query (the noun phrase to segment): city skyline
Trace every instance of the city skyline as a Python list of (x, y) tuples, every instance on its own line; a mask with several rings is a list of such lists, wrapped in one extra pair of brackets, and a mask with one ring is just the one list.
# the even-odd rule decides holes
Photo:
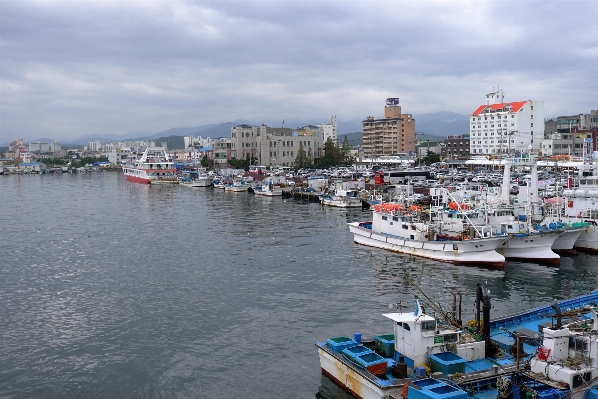
[(543, 100), (547, 117), (588, 112), (596, 108), (598, 40), (589, 28), (598, 15), (598, 9), (591, 1), (455, 2), (202, 2), (174, 1), (128, 2), (106, 1), (73, 2), (67, 1), (23, 2), (8, 0), (0, 3), (3, 51), (1, 76), (0, 142), (9, 142), (18, 137), (51, 137), (63, 141), (84, 135), (125, 134), (134, 131), (156, 132), (176, 127), (197, 126), (242, 119), (265, 123), (274, 119), (326, 121), (335, 114), (340, 122), (365, 120), (369, 115), (380, 117), (386, 97), (398, 97), (405, 112), (415, 114), (449, 111), (470, 115), (490, 91), (503, 88), (506, 101)]

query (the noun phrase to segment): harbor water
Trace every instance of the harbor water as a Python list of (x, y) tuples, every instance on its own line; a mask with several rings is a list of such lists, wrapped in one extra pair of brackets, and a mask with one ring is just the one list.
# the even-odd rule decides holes
[(525, 263), (507, 262), (504, 271), (493, 271), (414, 258), (354, 244), (346, 222), (369, 219), (369, 211), (324, 208), (318, 204), (213, 189), (128, 183), (118, 171), (72, 174), (0, 176), (1, 267), (0, 292), (0, 398), (342, 398), (349, 397), (321, 373), (315, 342), (358, 332), (365, 338), (392, 332), (392, 323), (380, 315), (389, 312), (389, 303), (411, 310), (414, 295), (426, 295), (449, 310), (452, 303), (451, 289), (463, 293), (463, 320), (472, 319), (476, 284), (486, 282), (491, 292), (493, 318), (598, 289), (598, 256), (584, 254), (562, 258), (560, 269)]

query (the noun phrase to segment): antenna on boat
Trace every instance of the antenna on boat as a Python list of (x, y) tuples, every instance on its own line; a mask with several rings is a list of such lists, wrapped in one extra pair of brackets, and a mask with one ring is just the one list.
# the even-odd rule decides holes
[(398, 302), (389, 304), (388, 307), (391, 308), (395, 308), (400, 312), (398, 313), (402, 313), (402, 309), (404, 305), (403, 306), (402, 301), (400, 301)]

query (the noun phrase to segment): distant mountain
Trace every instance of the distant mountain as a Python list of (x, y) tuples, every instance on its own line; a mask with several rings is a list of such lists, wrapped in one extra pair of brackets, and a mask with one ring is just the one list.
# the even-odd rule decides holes
[(452, 122), (462, 120), (469, 121), (469, 116), (448, 111), (440, 111), (435, 113), (422, 114), (418, 115), (413, 115), (414, 119), (416, 119), (416, 122), (426, 122), (436, 120), (448, 122)]
[(166, 143), (166, 147), (170, 150), (181, 150), (185, 148), (184, 141), (184, 136), (170, 135), (172, 136), (158, 137), (153, 139), (157, 146), (161, 146), (163, 142)]
[(362, 144), (363, 139), (362, 132), (355, 132), (351, 133), (339, 134), (337, 135), (338, 145), (342, 145), (344, 141), (344, 137), (346, 136), (349, 144), (351, 146), (357, 146)]
[(337, 128), (338, 130), (337, 135), (358, 132), (361, 134), (362, 130), (362, 125), (361, 121), (357, 121), (359, 122), (337, 122)]
[(199, 135), (203, 137), (217, 138), (222, 137), (230, 137), (231, 128), (236, 126), (240, 124), (239, 122), (227, 122), (221, 124), (215, 125), (212, 127), (201, 131)]
[[(138, 131), (121, 135), (101, 133), (81, 136), (73, 139), (58, 140), (61, 145), (87, 145), (91, 141), (99, 140), (103, 144), (118, 141), (151, 140), (159, 141), (172, 136), (186, 136), (190, 135), (215, 138), (222, 137), (230, 137), (230, 128), (240, 124), (259, 126), (262, 122), (242, 120), (216, 124), (207, 124), (194, 127), (180, 127), (154, 133)], [(422, 138), (436, 141), (443, 139), (448, 135), (454, 135), (465, 134), (469, 132), (469, 116), (448, 111), (440, 111), (435, 113), (413, 115), (416, 122), (416, 131), (426, 133)], [(339, 143), (343, 143), (341, 136), (347, 134), (351, 145), (357, 145), (352, 142), (361, 142), (362, 121), (358, 120), (338, 121), (337, 134), (339, 138)], [(293, 120), (285, 120), (284, 125), (291, 128), (328, 123), (328, 120), (309, 121)], [(281, 126), (284, 121), (280, 120), (266, 120), (262, 123), (272, 127)], [(34, 142), (38, 141), (52, 143), (55, 139), (45, 138), (27, 142)], [(349, 135), (353, 133), (359, 134)]]
[(427, 135), (439, 136), (444, 138), (449, 135), (459, 135), (469, 133), (469, 116), (447, 111), (441, 111), (439, 112), (429, 114), (413, 115), (415, 121), (415, 128), (417, 132), (423, 132)]
[(53, 143), (55, 140), (48, 138), (38, 138), (40, 139), (32, 140), (31, 143), (41, 142), (39, 143)]

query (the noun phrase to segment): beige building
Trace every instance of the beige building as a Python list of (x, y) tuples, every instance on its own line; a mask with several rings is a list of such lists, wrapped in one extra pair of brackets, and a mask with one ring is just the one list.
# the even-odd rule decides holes
[(248, 156), (255, 159), (254, 163), (266, 166), (293, 166), (299, 149), (302, 145), (306, 153), (311, 153), (314, 161), (323, 156), (324, 149), (323, 136), (323, 129), (318, 126), (306, 126), (301, 128), (271, 127), (262, 124), (261, 126), (239, 125), (232, 128), (230, 138), (210, 141), (210, 146), (213, 154), (214, 168), (219, 169), (226, 168), (228, 160), (232, 158), (241, 159), (246, 159)]
[(401, 154), (409, 154), (414, 152), (416, 144), (415, 135), (415, 121), (410, 114), (403, 114), (399, 102), (399, 98), (387, 98), (384, 110), (384, 119), (375, 119), (372, 115), (362, 122), (363, 144), (363, 153), (365, 158), (373, 159), (382, 156)]

